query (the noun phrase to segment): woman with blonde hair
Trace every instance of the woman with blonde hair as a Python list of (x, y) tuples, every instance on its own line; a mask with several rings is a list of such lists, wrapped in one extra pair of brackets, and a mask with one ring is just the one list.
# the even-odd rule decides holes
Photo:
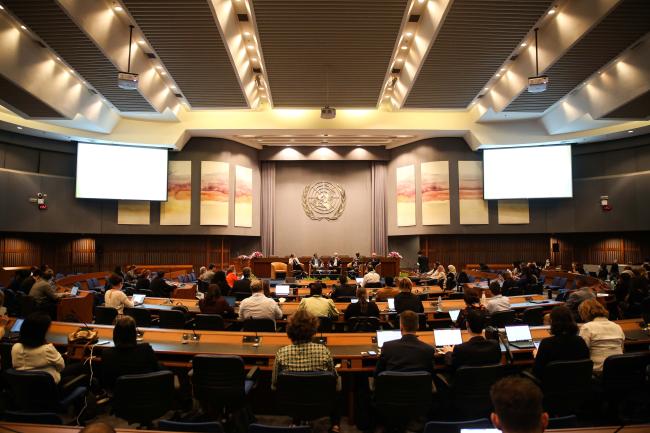
[(604, 362), (607, 357), (613, 355), (622, 354), (625, 339), (625, 335), (621, 327), (608, 319), (609, 312), (596, 298), (584, 300), (579, 306), (578, 311), (580, 317), (585, 323), (581, 326), (579, 334), (585, 341), (589, 349), (591, 358), (594, 364), (593, 368), (595, 373), (602, 372)]

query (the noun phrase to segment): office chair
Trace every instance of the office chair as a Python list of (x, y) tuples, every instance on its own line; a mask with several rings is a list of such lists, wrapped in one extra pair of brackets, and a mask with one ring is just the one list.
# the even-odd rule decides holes
[(254, 423), (249, 425), (248, 433), (311, 433), (311, 426), (275, 426), (265, 425)]
[(650, 364), (650, 352), (633, 352), (624, 354), (610, 356), (604, 361), (602, 380), (604, 390), (608, 400), (610, 413), (615, 414), (622, 423), (640, 422), (647, 422), (650, 418), (648, 410), (650, 398), (650, 382), (647, 377), (647, 369)]
[(151, 327), (153, 323), (152, 317), (150, 311), (146, 309), (137, 307), (135, 308), (124, 308), (124, 314), (132, 317), (136, 321), (136, 326), (141, 327)]
[(36, 303), (34, 298), (28, 295), (22, 294), (22, 292), (16, 293), (20, 311), (20, 317), (27, 317), (36, 310)]
[(382, 288), (383, 286), (384, 285), (380, 282), (369, 282), (365, 284), (365, 288)]
[(218, 355), (195, 355), (192, 361), (192, 369), (189, 374), (192, 385), (194, 398), (199, 402), (205, 412), (216, 415), (227, 414), (244, 406), (247, 396), (253, 388), (255, 383), (253, 379), (257, 369), (253, 368), (247, 376), (243, 360), (240, 356)]
[(174, 394), (174, 378), (172, 372), (167, 370), (150, 373), (119, 376), (116, 381), (112, 403), (113, 409), (116, 415), (130, 423), (138, 423), (143, 426), (150, 426), (153, 420), (157, 419), (173, 408)]
[(425, 414), (429, 408), (432, 400), (432, 378), (430, 373), (422, 371), (406, 372), (384, 371), (378, 375), (375, 381), (375, 388), (374, 399), (378, 415), (389, 431), (393, 429), (405, 426), (409, 421)]
[(174, 310), (159, 310), (159, 324), (160, 328), (171, 329), (182, 329), (186, 328), (187, 324), (184, 313), (182, 311)]
[(31, 412), (25, 412), (11, 411), (7, 410), (2, 416), (2, 419), (7, 422), (12, 423), (46, 424), (49, 425), (63, 425), (63, 421), (56, 413), (44, 412), (37, 413)]
[(494, 365), (480, 366), (464, 366), (457, 369), (453, 377), (451, 387), (451, 399), (453, 406), (456, 410), (456, 415), (461, 419), (476, 419), (485, 417), (489, 417), (492, 410), (492, 406), (489, 394), (490, 389), (493, 384), (506, 374), (505, 366), (498, 364)]
[(220, 423), (215, 421), (205, 422), (182, 422), (167, 420), (160, 420), (158, 423), (158, 430), (165, 431), (188, 432), (224, 433), (223, 427)]
[(274, 321), (270, 319), (260, 319), (250, 318), (243, 321), (242, 331), (249, 332), (275, 332), (276, 330)]
[(278, 375), (276, 399), (280, 413), (290, 416), (296, 421), (311, 421), (331, 414), (333, 408), (337, 401), (336, 394), (336, 377), (332, 372), (317, 371), (313, 372), (282, 372)]
[(451, 422), (441, 421), (430, 421), (425, 425), (423, 433), (458, 433), (463, 429), (483, 429), (494, 428), (491, 422), (487, 417), (473, 420)]
[(507, 325), (510, 325), (516, 323), (516, 318), (514, 310), (508, 310), (506, 311), (502, 311), (496, 312), (491, 314), (489, 320), (490, 325), (497, 328), (503, 328)]
[(528, 284), (524, 290), (524, 295), (526, 295), (543, 294), (543, 290), (544, 288), (542, 283), (539, 283), (535, 284)]
[(589, 359), (583, 360), (571, 361), (557, 361), (547, 364), (543, 371), (541, 379), (541, 385), (544, 395), (544, 406), (549, 415), (558, 416), (577, 414), (582, 413), (585, 408), (585, 404), (592, 391), (592, 380), (593, 362)]
[(316, 332), (323, 333), (329, 333), (333, 331), (333, 322), (331, 318), (329, 317), (318, 317), (319, 321), (318, 331)]
[(102, 306), (98, 306), (94, 308), (95, 324), (108, 325), (113, 325), (117, 316), (117, 311), (115, 308)]
[(361, 316), (359, 317), (351, 317), (348, 321), (348, 330), (352, 332), (375, 332), (380, 329), (381, 325), (378, 317), (365, 317)]
[(32, 413), (54, 412), (59, 413), (66, 412), (68, 408), (82, 400), (86, 394), (87, 388), (83, 386), (78, 386), (70, 385), (71, 391), (65, 396), (61, 395), (59, 388), (50, 374), (43, 371), (19, 371), (14, 369), (5, 370), (5, 377), (10, 393), (12, 403), (18, 411)]
[(541, 307), (530, 307), (532, 308), (527, 308), (523, 311), (522, 318), (522, 322), (530, 326), (534, 326), (543, 325), (544, 309)]
[(220, 331), (225, 329), (225, 324), (223, 319), (221, 315), (217, 314), (197, 314), (195, 317), (194, 326), (196, 330), (205, 330)]

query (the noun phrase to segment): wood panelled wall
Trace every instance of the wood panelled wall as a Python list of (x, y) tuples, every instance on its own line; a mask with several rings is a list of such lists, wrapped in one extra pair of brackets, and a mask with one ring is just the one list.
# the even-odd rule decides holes
[[(514, 260), (535, 261), (542, 265), (546, 259), (550, 258), (554, 266), (560, 265), (564, 268), (569, 269), (572, 261), (589, 264), (610, 263), (617, 259), (619, 263), (637, 264), (642, 263), (645, 258), (650, 256), (650, 232), (606, 233), (588, 233), (553, 235), (538, 234), (532, 235), (525, 234), (515, 235), (434, 235), (420, 236), (420, 248), (430, 260), (462, 267), (467, 264), (484, 263), (510, 263)], [(552, 247), (553, 243), (559, 244), (559, 252), (553, 254)]]

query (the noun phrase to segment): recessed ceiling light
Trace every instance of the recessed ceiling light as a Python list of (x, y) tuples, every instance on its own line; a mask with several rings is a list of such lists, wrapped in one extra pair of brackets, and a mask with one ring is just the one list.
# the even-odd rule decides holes
[(161, 65), (157, 65), (159, 66), (156, 66), (156, 69), (160, 71), (161, 70), (163, 69)]
[(118, 12), (122, 12), (123, 10), (124, 9), (120, 6), (118, 5), (113, 8), (113, 9)]
[(505, 72), (506, 70), (505, 66), (504, 68), (501, 68), (500, 70), (501, 72)]
[(167, 74), (167, 72), (163, 71), (161, 73), (162, 76), (166, 76)]
[(262, 96), (261, 94), (261, 98), (266, 99), (267, 99), (267, 96), (263, 94)]
[(4, 8), (1, 4), (0, 6), (0, 10), (4, 10)]
[(630, 133), (634, 133), (634, 130), (629, 130), (626, 132)]
[(251, 59), (253, 62), (257, 62), (258, 60), (258, 58), (254, 57)]
[(486, 91), (490, 89), (488, 87), (484, 87), (485, 92)]
[(402, 45), (401, 48), (401, 50), (407, 50), (408, 48), (408, 46), (406, 45)]
[(24, 127), (18, 126), (17, 125), (17, 129), (22, 130), (23, 128)]
[(385, 99), (389, 99), (392, 97), (389, 95), (385, 95), (384, 97)]
[(252, 34), (250, 32), (246, 31), (244, 33), (243, 31), (243, 35), (246, 37), (248, 37)]
[(252, 50), (256, 47), (252, 44), (248, 44), (247, 47), (249, 50)]
[(20, 25), (21, 29), (26, 30), (27, 29), (26, 26), (22, 25), (21, 26)]
[(144, 40), (140, 39), (139, 41), (138, 39), (138, 44), (143, 45), (145, 45), (146, 42)]
[(498, 73), (494, 76), (499, 77), (502, 75), (499, 73)]
[(396, 60), (397, 62), (401, 62), (404, 60), (401, 58), (397, 58)]
[(388, 91), (392, 91), (393, 89), (393, 87), (387, 87), (386, 91), (387, 90)]
[(409, 38), (413, 36), (413, 33), (412, 32), (408, 32), (404, 35)]
[(172, 88), (170, 89), (176, 90), (176, 86), (174, 85), (170, 86)]
[(60, 58), (60, 57), (57, 56), (56, 59), (58, 61), (62, 60)]
[(421, 4), (425, 2), (427, 0), (419, 0), (417, 1)]
[(522, 47), (526, 47), (527, 45), (527, 43), (526, 42), (522, 42), (520, 46)]
[(549, 15), (554, 15), (556, 12), (557, 6), (554, 6), (554, 7), (550, 9), (547, 13)]

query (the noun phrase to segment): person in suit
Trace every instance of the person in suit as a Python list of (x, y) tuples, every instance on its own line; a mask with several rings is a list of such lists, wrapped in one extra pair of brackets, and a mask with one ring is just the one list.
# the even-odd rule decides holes
[(344, 315), (346, 322), (352, 317), (379, 317), (380, 312), (376, 303), (368, 300), (367, 290), (360, 286), (356, 291), (356, 296), (358, 300), (356, 303), (351, 303), (345, 311)]
[(122, 316), (116, 320), (113, 332), (113, 336), (114, 348), (107, 348), (102, 351), (101, 375), (102, 383), (107, 389), (112, 390), (118, 377), (131, 374), (142, 374), (156, 372), (162, 369), (151, 346), (147, 343), (137, 344), (137, 338), (136, 323), (132, 317), (128, 316)]
[(406, 277), (399, 280), (399, 287), (400, 293), (395, 298), (395, 309), (398, 314), (400, 314), (408, 310), (418, 313), (424, 313), (424, 308), (422, 303), (418, 296), (412, 293), (412, 281)]
[(164, 277), (165, 273), (163, 272), (157, 272), (156, 277), (152, 280), (150, 285), (150, 289), (153, 293), (154, 298), (155, 297), (170, 298), (175, 287), (167, 283)]
[(339, 297), (351, 297), (355, 296), (356, 290), (356, 285), (348, 284), (348, 279), (346, 275), (341, 275), (339, 278), (339, 284), (333, 285), (333, 289), (331, 293), (331, 298), (336, 301)]
[(493, 425), (503, 433), (543, 433), (548, 425), (549, 415), (543, 411), (543, 394), (540, 388), (530, 379), (514, 376), (509, 376), (495, 383), (490, 390), (490, 396), (494, 409), (490, 417)]
[(207, 292), (204, 298), (199, 301), (199, 308), (202, 314), (218, 314), (225, 318), (232, 318), (236, 317), (234, 310), (222, 295), (221, 291), (218, 285), (214, 284), (210, 284)]
[(250, 277), (251, 273), (251, 267), (246, 267), (242, 269), (242, 278), (234, 282), (233, 287), (231, 293), (236, 294), (241, 294), (240, 296), (246, 295), (247, 296), (251, 294), (251, 281)]
[(487, 315), (487, 311), (484, 306), (480, 303), (480, 299), (478, 295), (474, 293), (466, 292), (464, 294), (464, 300), (466, 307), (460, 311), (459, 315), (456, 322), (456, 327), (462, 329), (466, 329), (466, 319), (469, 314), (472, 310), (476, 310), (480, 311), (482, 315)]
[(371, 255), (371, 257), (367, 264), (367, 268), (368, 267), (372, 266), (372, 268), (376, 268), (381, 262), (376, 253), (374, 251)]
[(322, 264), (322, 262), (318, 256), (315, 252), (310, 260), (310, 265), (312, 269), (320, 269)]
[(535, 358), (533, 373), (536, 377), (541, 378), (545, 367), (551, 362), (558, 361), (565, 361), (589, 359), (590, 355), (589, 349), (583, 339), (578, 336), (578, 328), (570, 309), (562, 305), (553, 308), (550, 314), (551, 325), (550, 326), (550, 332), (551, 336), (544, 339), (540, 342), (539, 348), (534, 350), (533, 354)]
[(303, 266), (297, 257), (292, 253), (288, 261), (288, 267), (292, 270), (292, 274), (288, 275), (290, 276), (292, 275), (297, 278), (301, 278), (304, 274), (304, 268)]
[(400, 328), (402, 335), (402, 339), (387, 342), (383, 345), (380, 356), (375, 369), (374, 375), (377, 376), (384, 371), (410, 372), (419, 371), (425, 371), (433, 374), (435, 349), (434, 347), (419, 340), (416, 334), (419, 324), (418, 315), (411, 311), (406, 311), (400, 314)]
[(348, 273), (351, 278), (355, 278), (359, 276), (361, 272), (360, 273), (360, 268), (362, 263), (362, 259), (359, 252), (356, 252), (355, 255), (352, 260), (348, 265), (349, 269)]
[(135, 293), (143, 290), (150, 290), (150, 286), (151, 282), (149, 278), (150, 274), (150, 270), (146, 269), (142, 271), (142, 272), (138, 277), (136, 283), (135, 289)]
[(340, 260), (336, 251), (333, 256), (330, 259), (328, 265), (329, 269), (339, 269), (340, 267)]
[(445, 361), (454, 370), (462, 366), (476, 366), (496, 364), (500, 362), (502, 356), (499, 344), (496, 340), (489, 340), (484, 337), (484, 330), (486, 321), (486, 317), (477, 310), (472, 310), (468, 313), (466, 321), (468, 332), (470, 337), (468, 341), (456, 346), (444, 346), (442, 350), (445, 354)]
[(428, 257), (423, 254), (423, 251), (418, 251), (417, 261), (418, 267), (418, 272), (421, 274), (425, 273), (429, 271)]

